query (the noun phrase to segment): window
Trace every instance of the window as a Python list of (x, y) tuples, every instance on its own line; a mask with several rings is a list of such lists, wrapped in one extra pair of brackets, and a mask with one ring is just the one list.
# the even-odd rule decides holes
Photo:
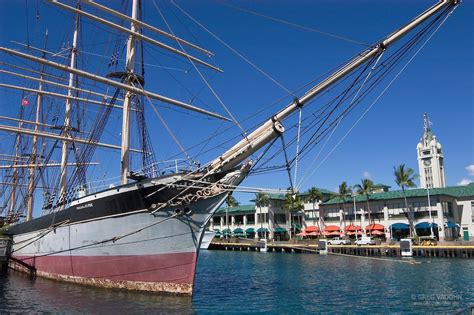
[(474, 201), (471, 201), (471, 220), (474, 224)]
[(452, 218), (454, 214), (453, 211), (453, 206), (452, 202), (447, 202), (448, 216), (448, 217)]
[(275, 223), (278, 224), (286, 223), (286, 218), (285, 214), (276, 214), (274, 215)]
[(243, 215), (235, 215), (235, 224), (240, 225), (244, 224), (243, 223)]
[(425, 170), (425, 179), (427, 188), (432, 188), (433, 186), (433, 178), (432, 171), (431, 167), (426, 167)]
[(255, 222), (255, 216), (253, 214), (249, 214), (248, 216), (247, 214), (247, 224), (254, 224)]

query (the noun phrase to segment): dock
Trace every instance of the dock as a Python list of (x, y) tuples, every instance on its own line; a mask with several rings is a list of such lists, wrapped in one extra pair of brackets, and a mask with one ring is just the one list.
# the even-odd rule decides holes
[[(387, 244), (381, 244), (377, 245), (328, 245), (327, 250), (328, 254), (376, 257), (388, 256), (389, 257), (401, 257), (400, 248), (398, 244), (393, 245)], [(435, 246), (413, 246), (413, 257), (429, 257), (452, 258), (474, 258), (474, 245), (451, 245), (439, 244)], [(246, 239), (220, 239), (211, 241), (210, 250), (250, 251), (263, 251), (265, 244), (263, 241), (259, 241)], [(271, 252), (295, 253), (312, 254), (319, 254), (319, 245), (315, 242), (302, 242), (295, 241), (291, 242), (268, 242), (266, 251)]]

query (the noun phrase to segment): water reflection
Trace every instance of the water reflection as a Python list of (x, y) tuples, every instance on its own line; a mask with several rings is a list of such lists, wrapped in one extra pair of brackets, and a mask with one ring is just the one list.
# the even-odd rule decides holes
[(373, 260), (362, 258), (295, 254), (218, 251), (202, 251), (199, 257), (196, 274), (194, 298), (93, 288), (38, 278), (34, 280), (12, 271), (9, 276), (0, 276), (0, 313), (25, 312), (94, 313), (173, 313), (186, 314), (193, 313), (252, 312), (265, 313), (325, 313), (329, 312), (348, 313), (384, 313), (388, 312), (405, 313), (451, 313), (465, 309), (474, 302), (474, 260), (460, 259), (420, 259), (421, 264), (403, 264), (396, 261)]
[(80, 313), (110, 313), (118, 311), (129, 314), (149, 312), (183, 313), (183, 314), (192, 313), (192, 297), (156, 295), (156, 294), (104, 289), (72, 284), (39, 278), (32, 279), (20, 273), (10, 272), (8, 276), (0, 276), (0, 313), (8, 312), (57, 312)]

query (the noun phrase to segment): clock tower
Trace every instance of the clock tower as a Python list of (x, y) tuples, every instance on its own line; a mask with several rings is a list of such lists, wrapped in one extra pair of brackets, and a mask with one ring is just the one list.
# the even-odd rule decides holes
[(431, 132), (431, 122), (430, 122), (427, 114), (425, 112), (424, 117), (424, 133), (417, 146), (417, 151), (419, 170), (421, 188), (434, 188), (445, 187), (444, 164), (444, 158), (441, 144), (437, 140), (436, 136)]

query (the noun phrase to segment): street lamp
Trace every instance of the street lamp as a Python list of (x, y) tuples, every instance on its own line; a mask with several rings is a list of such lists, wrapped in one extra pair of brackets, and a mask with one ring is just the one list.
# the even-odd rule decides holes
[(389, 222), (390, 226), (389, 224), (390, 230), (390, 234), (391, 240), (393, 240), (393, 236), (392, 223), (392, 219), (391, 221), (392, 216), (393, 215), (389, 214)]
[(433, 223), (431, 211), (431, 207), (430, 196), (429, 189), (427, 186), (426, 191), (427, 189), (428, 202), (428, 206), (430, 222), (430, 236), (433, 240), (434, 236), (433, 227)]
[(354, 224), (358, 223), (357, 222), (356, 211), (356, 194), (354, 194), (356, 193), (352, 194), (353, 199), (353, 203), (354, 217)]

